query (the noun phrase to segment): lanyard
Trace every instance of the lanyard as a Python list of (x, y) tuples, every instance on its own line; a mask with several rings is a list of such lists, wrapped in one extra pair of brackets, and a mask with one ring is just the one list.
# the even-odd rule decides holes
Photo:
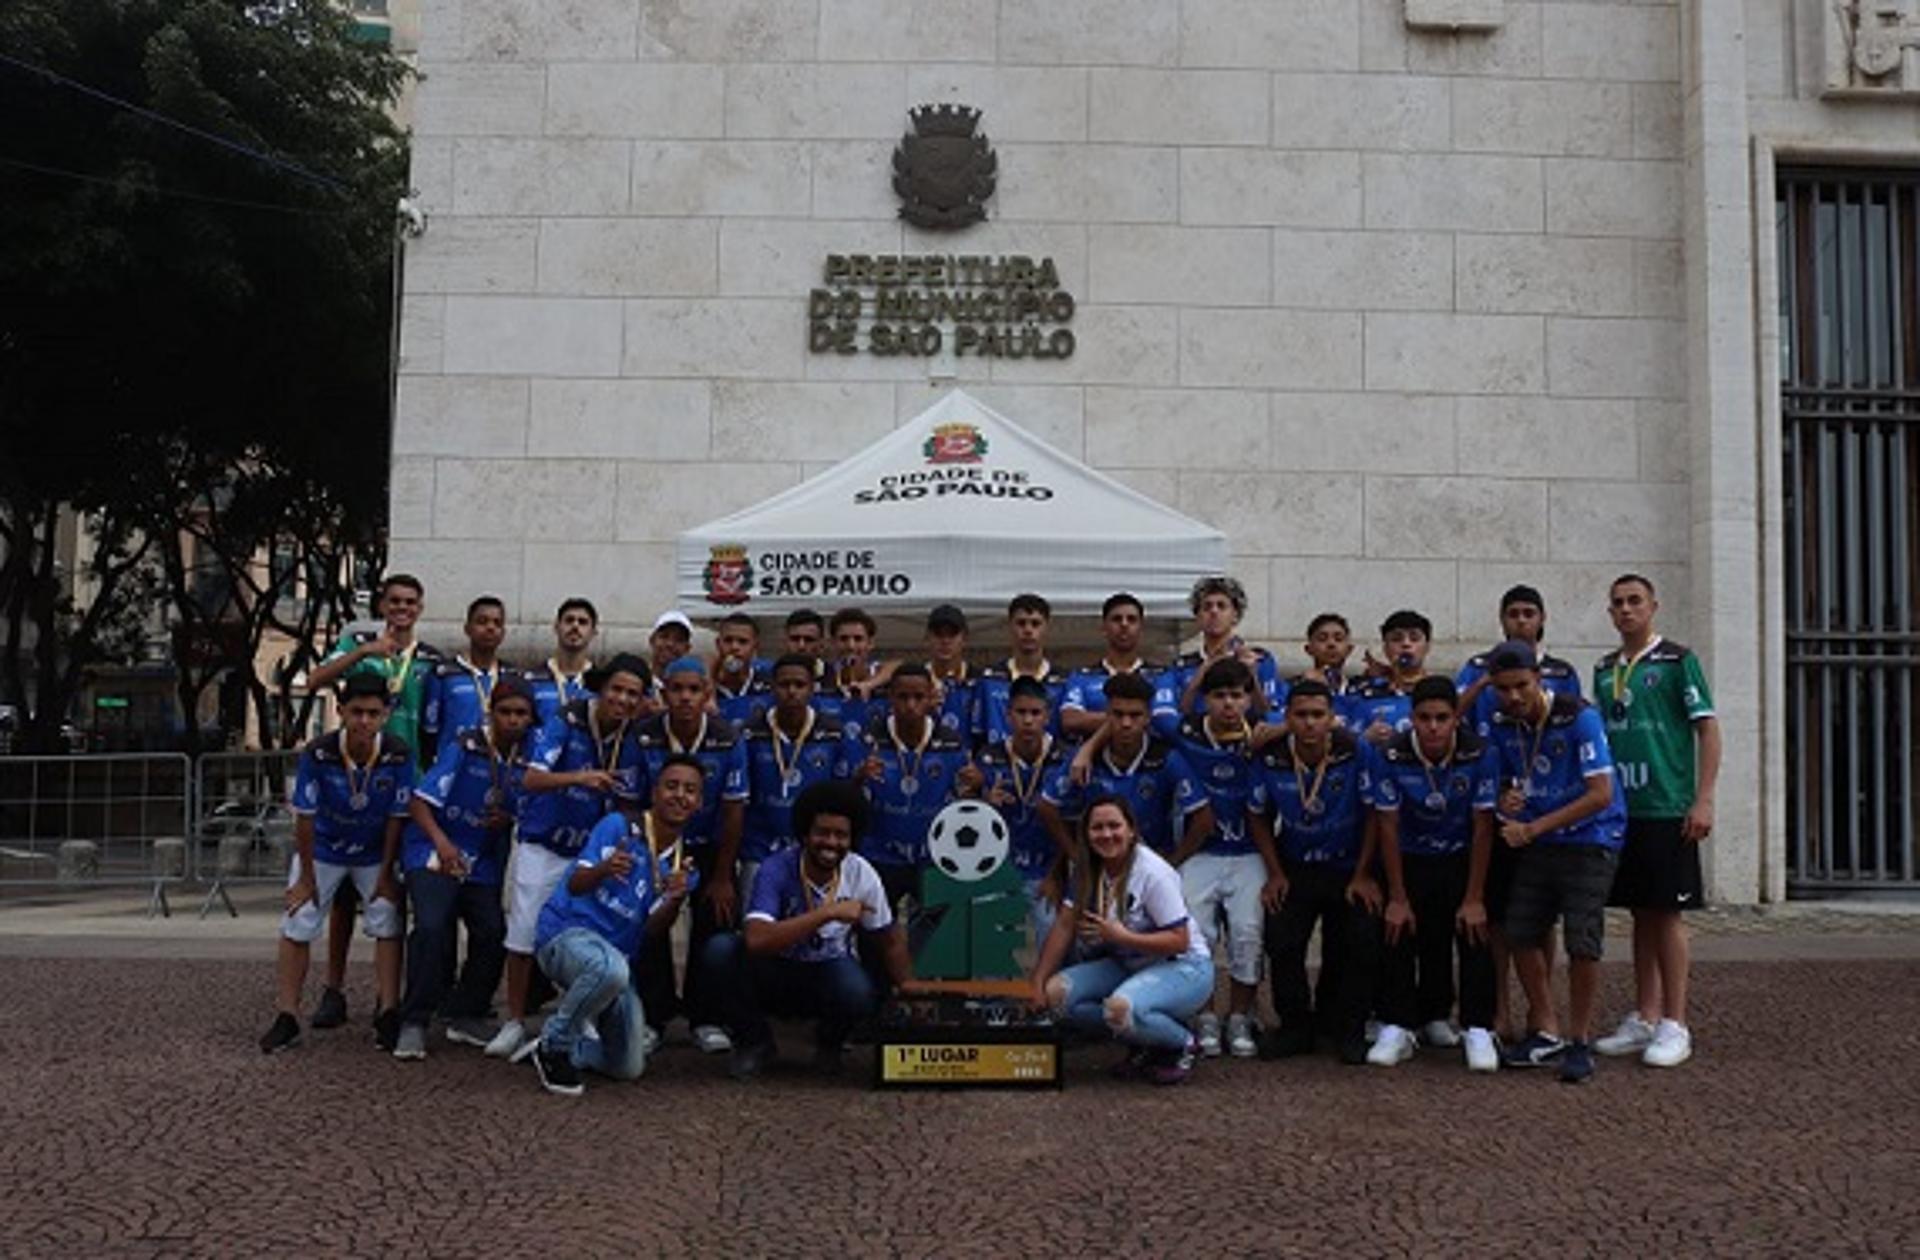
[(1111, 758), (1111, 744), (1101, 752), (1102, 758), (1113, 774), (1130, 777), (1136, 773), (1143, 761), (1150, 746), (1150, 740), (1143, 735), (1140, 749), (1123, 771)]
[(1550, 721), (1552, 712), (1552, 701), (1543, 690), (1541, 694), (1542, 710), (1541, 716), (1534, 726), (1534, 733), (1527, 766), (1527, 780), (1530, 787), (1536, 772), (1540, 772), (1540, 751), (1544, 738), (1544, 734)]
[(1004, 741), (1015, 795), (1023, 807), (1030, 808), (1042, 781), (1045, 763), (1053, 745), (1053, 739), (1050, 733), (1043, 732), (1040, 755), (1031, 764), (1031, 778), (1023, 784), (1021, 776), (1021, 766), (1028, 765), (1015, 753), (1013, 740), (1009, 738)]
[[(384, 733), (376, 732), (372, 754), (364, 766), (354, 762), (348, 750), (346, 730), (342, 728), (339, 733), (339, 749), (345, 769), (351, 806), (356, 809), (364, 808), (368, 800), (368, 789), (373, 772), (379, 763)], [(356, 771), (361, 771), (361, 777), (357, 782), (354, 776)]]
[(1029, 672), (1020, 669), (1015, 658), (1010, 657), (1004, 662), (1010, 680), (1017, 680), (1024, 677), (1040, 681), (1044, 681), (1052, 672), (1052, 667), (1050, 661), (1043, 657), (1040, 661), (1035, 671)]
[[(661, 852), (655, 833), (653, 814), (650, 809), (643, 817), (643, 828), (649, 856), (650, 880), (656, 892), (660, 890), (659, 868)], [(683, 868), (683, 840), (676, 836), (668, 852), (670, 862), (668, 876), (679, 874)]]
[(771, 735), (771, 749), (778, 775), (782, 784), (789, 787), (798, 785), (800, 754), (816, 723), (816, 712), (809, 706), (801, 731), (792, 741), (792, 755), (783, 759), (782, 748), (783, 735), (775, 714), (768, 714), (768, 724)]
[(806, 876), (803, 856), (800, 865), (799, 874), (802, 887), (803, 911), (810, 911), (820, 905), (829, 903), (836, 899), (840, 888), (842, 869), (837, 867), (828, 882), (821, 886), (816, 886)]
[(1202, 728), (1212, 748), (1217, 751), (1225, 744), (1244, 744), (1251, 739), (1251, 729), (1244, 717), (1239, 720), (1237, 729), (1222, 737), (1216, 737), (1212, 730), (1210, 721), (1202, 718)]
[(597, 699), (588, 716), (588, 725), (591, 733), (596, 742), (602, 762), (602, 769), (609, 773), (616, 773), (622, 744), (629, 724), (627, 720), (622, 720), (610, 738), (599, 734)]
[(907, 760), (907, 748), (897, 734), (896, 719), (890, 715), (887, 720), (887, 731), (896, 753), (896, 760), (900, 770), (902, 789), (911, 794), (918, 784), (918, 774), (934, 732), (934, 724), (929, 720), (917, 746), (913, 751), (915, 755), (910, 769)]
[(1643, 658), (1662, 642), (1662, 636), (1656, 635), (1637, 653), (1627, 660), (1623, 671), (1620, 654), (1616, 654), (1615, 661), (1612, 672), (1612, 686), (1613, 700), (1619, 704), (1630, 692), (1633, 672)]
[(1096, 879), (1095, 898), (1095, 916), (1102, 919), (1111, 918), (1115, 910), (1120, 905), (1120, 888), (1116, 877), (1102, 870)]
[(557, 686), (560, 701), (563, 705), (571, 698), (573, 689), (584, 689), (584, 674), (593, 668), (590, 660), (584, 663), (579, 671), (569, 674), (563, 671), (554, 657), (547, 660), (547, 666)]
[(700, 717), (699, 731), (689, 745), (683, 745), (673, 731), (670, 719), (663, 724), (671, 751), (676, 754), (694, 755), (700, 752), (708, 733), (708, 716), (703, 712)]
[(1304, 776), (1302, 762), (1296, 749), (1290, 747), (1289, 751), (1297, 787), (1301, 798), (1303, 812), (1312, 815), (1320, 812), (1319, 794), (1332, 759), (1330, 748), (1325, 750), (1316, 768), (1310, 789)]
[(1417, 735), (1411, 741), (1413, 750), (1422, 767), (1429, 790), (1428, 804), (1432, 807), (1437, 800), (1442, 807), (1445, 803), (1445, 796), (1433, 775), (1434, 768), (1451, 766), (1457, 751), (1457, 731), (1450, 739), (1446, 752), (1436, 762), (1429, 762), (1420, 748)]
[[(489, 756), (490, 789), (487, 794), (486, 803), (490, 806), (498, 806), (505, 797), (501, 784), (501, 768), (503, 759), (489, 734), (486, 740), (486, 745)], [(522, 744), (517, 740), (514, 745), (508, 749), (504, 759), (506, 767), (509, 772), (519, 763)]]
[(410, 676), (411, 668), (419, 646), (418, 640), (413, 640), (399, 656), (397, 667), (390, 665), (390, 672), (387, 678), (387, 687), (390, 695), (397, 696), (403, 692)]

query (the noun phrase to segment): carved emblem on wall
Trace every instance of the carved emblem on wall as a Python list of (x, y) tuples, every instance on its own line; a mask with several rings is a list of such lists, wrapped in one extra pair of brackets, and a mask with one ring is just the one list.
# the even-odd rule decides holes
[(899, 217), (916, 226), (934, 229), (954, 229), (986, 219), (985, 202), (994, 192), (998, 163), (986, 136), (977, 132), (981, 111), (961, 104), (922, 105), (908, 112), (914, 129), (905, 135), (893, 154), (894, 188), (901, 199)]
[(1920, 3), (1915, 0), (1829, 0), (1825, 21), (1826, 93), (1832, 95), (1920, 95)]

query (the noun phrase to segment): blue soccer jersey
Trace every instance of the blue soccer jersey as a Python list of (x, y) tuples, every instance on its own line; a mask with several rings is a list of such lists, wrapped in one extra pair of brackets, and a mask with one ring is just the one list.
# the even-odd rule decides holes
[(745, 740), (749, 794), (739, 858), (745, 862), (760, 862), (798, 842), (792, 831), (792, 809), (801, 792), (821, 782), (853, 778), (865, 756), (864, 745), (848, 736), (839, 719), (812, 711), (807, 724), (797, 739), (780, 732), (774, 725), (775, 713), (770, 711), (745, 729)]
[[(1578, 671), (1568, 662), (1554, 656), (1543, 656), (1539, 659), (1541, 683), (1550, 694), (1581, 698), (1582, 692)], [(1465, 719), (1483, 740), (1490, 738), (1493, 718), (1498, 709), (1498, 696), (1490, 683), (1476, 695)], [(1483, 653), (1470, 658), (1457, 674), (1455, 680), (1457, 690), (1464, 695), (1468, 688), (1487, 676), (1487, 664), (1490, 653)]]
[[(1198, 651), (1180, 655), (1160, 677), (1153, 706), (1156, 729), (1169, 738), (1176, 736), (1182, 717), (1203, 717), (1206, 711), (1205, 694), (1196, 688), (1191, 701), (1182, 713), (1180, 703), (1187, 690), (1211, 663)], [(1255, 648), (1254, 676), (1264, 709), (1256, 711), (1255, 706), (1249, 706), (1249, 719), (1274, 720), (1283, 712), (1289, 685), (1280, 677), (1277, 660), (1263, 649)]]
[(1327, 686), (1332, 694), (1332, 710), (1337, 722), (1350, 730), (1360, 730), (1357, 722), (1363, 702), (1363, 680), (1351, 678), (1342, 671), (1326, 671), (1314, 669), (1293, 677), (1288, 688), (1290, 694), (1291, 686), (1303, 680), (1312, 680)]
[(957, 776), (970, 760), (968, 744), (955, 732), (929, 721), (925, 742), (917, 748), (902, 745), (895, 735), (892, 721), (865, 735), (863, 759), (877, 758), (881, 769), (880, 777), (861, 779), (873, 808), (868, 834), (862, 844), (862, 851), (875, 865), (924, 865), (927, 859), (927, 832), (937, 812), (957, 796)]
[(1368, 803), (1381, 813), (1396, 812), (1399, 822), (1399, 846), (1402, 853), (1420, 856), (1445, 856), (1463, 853), (1470, 849), (1475, 812), (1494, 810), (1498, 793), (1498, 756), (1492, 745), (1462, 726), (1451, 755), (1431, 764), (1420, 756), (1413, 731), (1399, 734), (1380, 751)]
[(579, 786), (527, 794), (521, 806), (518, 835), (523, 842), (537, 843), (565, 857), (577, 854), (594, 826), (620, 801), (639, 801), (643, 777), (642, 761), (637, 723), (614, 724), (602, 734), (596, 726), (598, 701), (588, 699), (571, 702), (529, 737), (529, 765), (554, 773), (569, 773), (593, 769), (609, 770), (617, 782), (611, 794)]
[(1410, 731), (1412, 727), (1412, 683), (1396, 686), (1392, 680), (1384, 677), (1374, 677), (1360, 684), (1348, 713), (1349, 724), (1356, 734), (1364, 735), (1376, 723), (1383, 723), (1395, 733)]
[(1178, 722), (1176, 744), (1196, 783), (1213, 812), (1213, 829), (1202, 841), (1199, 852), (1233, 856), (1257, 852), (1245, 822), (1249, 803), (1260, 776), (1259, 769), (1246, 737), (1223, 741), (1215, 738), (1202, 718), (1187, 717)]
[(716, 680), (714, 686), (715, 704), (721, 716), (737, 727), (744, 728), (773, 706), (773, 693), (766, 662), (756, 659), (746, 680), (734, 687), (723, 686)]
[[(798, 917), (837, 900), (858, 900), (864, 907), (857, 926), (861, 932), (878, 932), (890, 927), (894, 920), (881, 878), (872, 864), (858, 854), (846, 853), (835, 876), (823, 885), (815, 884), (803, 874), (800, 849), (792, 848), (774, 855), (759, 869), (744, 916), (745, 921), (780, 922)], [(837, 920), (822, 925), (808, 937), (786, 948), (779, 956), (801, 962), (824, 962), (853, 956), (855, 936), (852, 925)]]
[(1268, 747), (1260, 756), (1260, 776), (1249, 809), (1270, 821), (1281, 857), (1293, 862), (1351, 869), (1356, 865), (1362, 845), (1366, 802), (1377, 763), (1377, 754), (1365, 740), (1342, 728), (1331, 732), (1328, 750), (1318, 766), (1296, 761), (1291, 734), (1283, 736)]
[(963, 672), (956, 677), (935, 678), (940, 698), (935, 718), (942, 727), (968, 744), (973, 740), (979, 721), (978, 714), (979, 674), (963, 665)]
[(1076, 710), (1094, 714), (1104, 714), (1107, 710), (1107, 699), (1104, 689), (1106, 682), (1118, 672), (1136, 672), (1155, 692), (1154, 706), (1156, 720), (1166, 713), (1177, 713), (1173, 699), (1168, 699), (1162, 705), (1160, 685), (1162, 671), (1138, 661), (1127, 671), (1114, 671), (1104, 659), (1093, 666), (1075, 670), (1067, 675), (1059, 707), (1059, 711)]
[(1496, 711), (1490, 739), (1497, 752), (1500, 786), (1521, 788), (1526, 798), (1521, 818), (1529, 822), (1559, 809), (1585, 794), (1588, 779), (1602, 774), (1613, 780), (1613, 794), (1608, 808), (1570, 825), (1536, 837), (1534, 843), (1590, 845), (1618, 849), (1624, 841), (1625, 812), (1624, 793), (1618, 781), (1600, 713), (1578, 697), (1553, 696), (1543, 721), (1530, 722)]
[(1208, 804), (1184, 758), (1171, 743), (1149, 734), (1136, 756), (1124, 763), (1114, 761), (1110, 747), (1094, 758), (1086, 786), (1074, 785), (1067, 770), (1058, 772), (1044, 790), (1043, 798), (1066, 818), (1078, 818), (1089, 802), (1107, 795), (1122, 797), (1132, 806), (1142, 837), (1150, 847), (1163, 854), (1170, 853), (1178, 839), (1176, 831), (1192, 813)]
[(575, 674), (566, 674), (551, 658), (542, 664), (523, 672), (521, 676), (533, 691), (537, 722), (544, 726), (571, 702), (590, 698), (594, 694), (586, 687), (584, 676), (590, 664)]
[[(1017, 676), (1013, 660), (1009, 659), (981, 670), (976, 687), (974, 738), (996, 746), (1012, 734), (1008, 713), (1012, 683)], [(1047, 730), (1056, 737), (1060, 735), (1059, 712), (1066, 685), (1066, 675), (1044, 660), (1039, 674), (1025, 675), (1041, 683), (1047, 690), (1049, 715)]]
[[(561, 879), (540, 912), (536, 929), (536, 950), (570, 928), (583, 928), (595, 932), (626, 956), (638, 956), (643, 945), (645, 924), (672, 873), (674, 856), (669, 848), (650, 861), (644, 823), (640, 818), (614, 812), (594, 827), (573, 869), (592, 869), (624, 847), (634, 862), (628, 876), (603, 879), (586, 893), (576, 894), (569, 890), (571, 872)], [(689, 895), (697, 885), (697, 871), (686, 863)]]
[(463, 654), (441, 661), (428, 677), (422, 724), (423, 731), (434, 741), (436, 756), (439, 744), (468, 730), (483, 728), (486, 724), (492, 690), (501, 677), (517, 676), (511, 668), (497, 663), (491, 669), (481, 670), (469, 663)]
[(344, 733), (335, 731), (312, 740), (301, 750), (288, 805), (294, 814), (313, 818), (315, 860), (336, 865), (357, 866), (377, 864), (383, 856), (385, 828), (389, 819), (406, 817), (415, 777), (412, 752), (402, 740), (379, 732), (370, 760), (363, 765), (350, 762), (344, 754)]
[(1022, 878), (1031, 882), (1046, 874), (1058, 850), (1037, 811), (1046, 784), (1065, 770), (1069, 756), (1065, 743), (1049, 734), (1037, 763), (1018, 758), (1007, 741), (980, 744), (974, 759), (983, 776), (982, 796), (997, 808), (1009, 828), (1012, 859)]
[(668, 714), (661, 713), (641, 725), (638, 739), (643, 763), (643, 796), (651, 791), (668, 757), (682, 752), (693, 756), (704, 766), (702, 805), (684, 827), (687, 844), (698, 849), (717, 841), (721, 808), (728, 803), (745, 803), (748, 798), (747, 743), (739, 728), (726, 720), (703, 714), (697, 734), (685, 743), (673, 734)]
[[(496, 755), (484, 733), (471, 729), (446, 744), (413, 794), (431, 807), (442, 831), (461, 853), (468, 870), (466, 880), (482, 887), (502, 884), (512, 822), (524, 793), (523, 780), (527, 764), (518, 747), (508, 755)], [(434, 869), (435, 846), (419, 824), (410, 822), (402, 836), (402, 860), (405, 871)]]

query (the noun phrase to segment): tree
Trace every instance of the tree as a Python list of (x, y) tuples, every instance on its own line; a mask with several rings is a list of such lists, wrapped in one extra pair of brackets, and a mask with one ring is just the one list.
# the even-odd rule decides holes
[[(390, 391), (391, 271), (396, 206), (405, 189), (405, 138), (387, 112), (408, 72), (387, 50), (354, 41), (352, 20), (326, 0), (9, 0), (0, 18), (0, 266), (0, 680), (0, 696), (30, 711), (27, 746), (49, 746), (88, 667), (117, 657), (158, 591), (180, 619), (264, 624), (282, 601), (238, 581), (216, 603), (182, 576), (191, 538), (236, 573), (276, 539), (299, 538), (308, 552), (376, 540), (384, 514)], [(53, 554), (62, 509), (85, 514), (96, 543), (82, 574), (57, 574)], [(338, 589), (320, 590), (327, 618), (349, 614)], [(250, 692), (263, 694), (249, 659), (217, 663), (247, 670)], [(89, 595), (83, 605), (61, 598), (73, 581)], [(186, 661), (181, 676), (205, 677), (202, 661)]]

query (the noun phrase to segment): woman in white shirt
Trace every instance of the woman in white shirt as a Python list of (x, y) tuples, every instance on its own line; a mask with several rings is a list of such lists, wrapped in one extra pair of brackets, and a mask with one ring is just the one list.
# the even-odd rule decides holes
[[(1115, 1070), (1118, 1076), (1145, 1076), (1159, 1084), (1177, 1084), (1189, 1076), (1199, 1050), (1187, 1023), (1212, 996), (1214, 980), (1211, 956), (1190, 923), (1177, 871), (1155, 852), (1140, 843), (1135, 817), (1124, 799), (1106, 795), (1091, 802), (1081, 818), (1075, 854), (1062, 887), (1061, 910), (1042, 947), (1033, 972), (1034, 1002), (1081, 1027), (1107, 1030), (1131, 1049)], [(1060, 969), (1077, 936), (1081, 962)]]

